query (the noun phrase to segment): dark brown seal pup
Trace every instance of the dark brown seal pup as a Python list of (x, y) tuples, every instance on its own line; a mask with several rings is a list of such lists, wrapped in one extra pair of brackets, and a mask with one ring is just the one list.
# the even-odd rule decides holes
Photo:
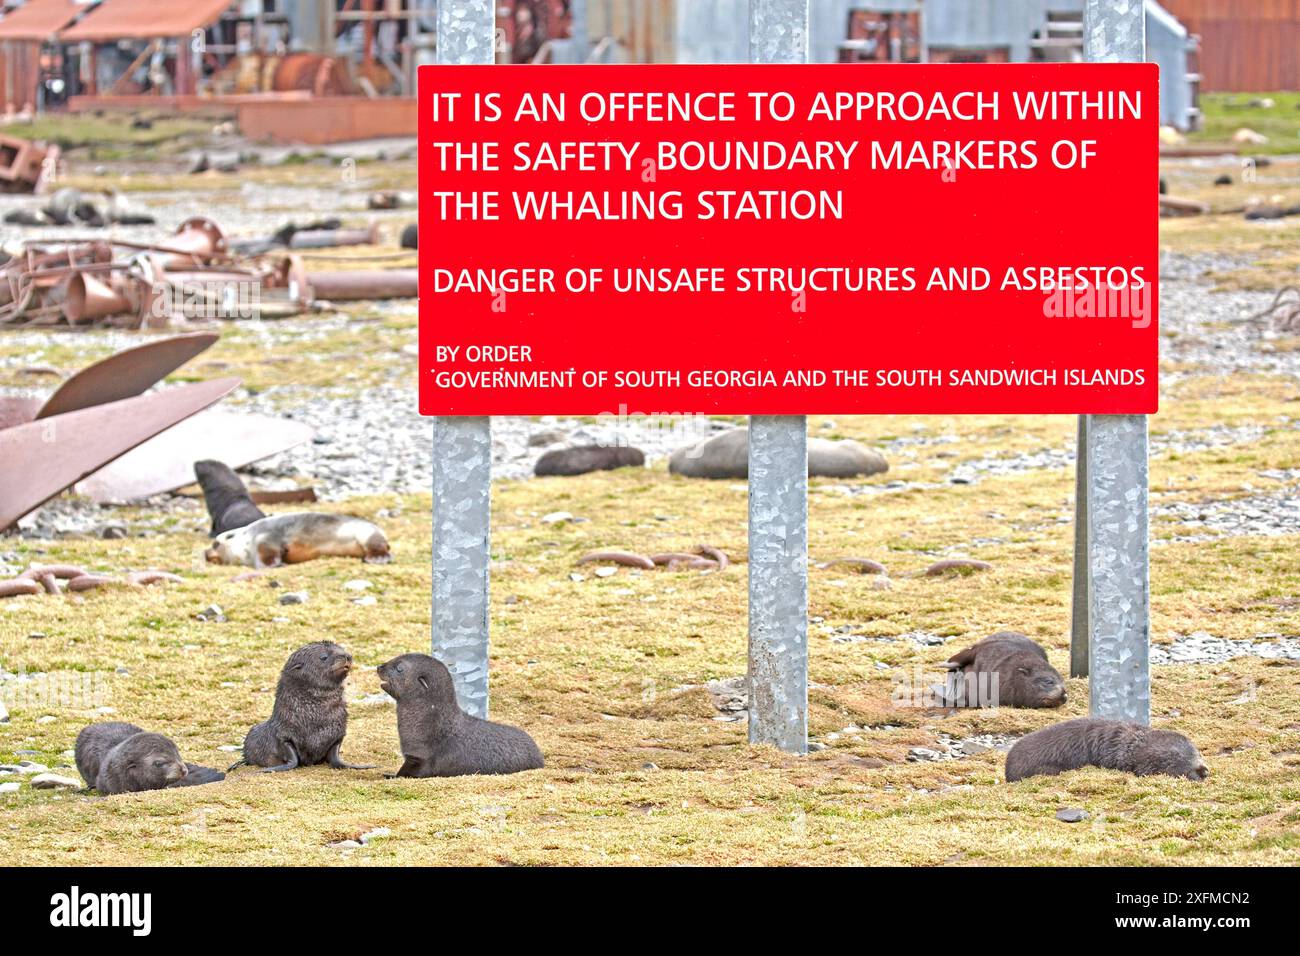
[(291, 654), (281, 672), (270, 719), (253, 727), (245, 740), (242, 760), (229, 769), (245, 763), (263, 768), (264, 772), (284, 771), (326, 762), (335, 769), (374, 769), (370, 766), (353, 766), (342, 761), (339, 751), (346, 733), (347, 715), (342, 686), (352, 667), (352, 656), (338, 645), (328, 642), (318, 642), (304, 646)]
[(215, 537), (225, 532), (246, 526), (266, 516), (252, 501), (243, 482), (226, 464), (214, 460), (202, 460), (194, 463), (194, 472), (204, 495), (206, 507), (212, 520), (210, 536)]
[(551, 450), (543, 454), (534, 467), (535, 476), (575, 476), (602, 470), (612, 470), (624, 467), (639, 467), (645, 465), (645, 456), (641, 450), (632, 447), (592, 445)]
[[(1007, 706), (1021, 708), (1051, 708), (1060, 706), (1066, 702), (1066, 691), (1063, 677), (1049, 664), (1045, 651), (1036, 643), (1023, 634), (1007, 631), (996, 633), (961, 651), (948, 660), (947, 666), (955, 673), (949, 679), (945, 695), (949, 706)], [(996, 698), (984, 701), (982, 694), (973, 695), (968, 692), (970, 688), (986, 687), (991, 696), (992, 678), (996, 674), (998, 679)], [(987, 682), (982, 684), (982, 675), (989, 675)]]
[(101, 794), (109, 795), (163, 789), (184, 779), (189, 771), (175, 744), (162, 734), (142, 732), (133, 734), (110, 749), (101, 762), (94, 786)]
[(122, 722), (105, 722), (87, 726), (79, 733), (74, 750), (76, 766), (88, 785), (106, 794), (208, 784), (224, 780), (225, 774), (214, 769), (182, 762), (174, 743), (162, 735), (149, 733), (135, 725)]
[(521, 729), (484, 720), (464, 713), (457, 702), (452, 678), (445, 665), (428, 655), (407, 653), (380, 665), (378, 672), (383, 689), (396, 699), (399, 737), (404, 763), (392, 777), (438, 777), (480, 774), (506, 774), (543, 767), (543, 756), (533, 739)]
[(1053, 775), (1086, 766), (1125, 771), (1139, 776), (1165, 774), (1201, 781), (1208, 777), (1209, 771), (1196, 747), (1187, 737), (1174, 731), (1153, 729), (1135, 723), (1098, 718), (1081, 718), (1060, 723), (1029, 734), (1011, 748), (1006, 761), (1006, 780), (1011, 783), (1035, 775)]

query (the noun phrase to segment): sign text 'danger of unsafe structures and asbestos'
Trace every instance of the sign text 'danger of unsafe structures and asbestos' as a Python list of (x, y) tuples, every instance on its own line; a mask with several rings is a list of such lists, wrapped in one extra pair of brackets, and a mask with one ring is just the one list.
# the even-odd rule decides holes
[(420, 406), (423, 414), (1151, 413), (1157, 404), (1157, 70), (1152, 64), (993, 66), (685, 66), (423, 67), (420, 72)]

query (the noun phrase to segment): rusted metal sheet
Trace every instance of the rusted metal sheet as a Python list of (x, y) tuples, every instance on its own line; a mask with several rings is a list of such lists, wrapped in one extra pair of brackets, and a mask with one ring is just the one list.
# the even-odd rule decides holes
[(194, 461), (204, 459), (216, 459), (238, 468), (310, 440), (314, 433), (313, 429), (301, 423), (261, 415), (208, 411), (180, 423), (144, 443), (79, 483), (75, 491), (99, 503), (121, 503), (175, 490), (194, 483)]
[(65, 381), (45, 403), (36, 417), (41, 419), (138, 395), (211, 346), (219, 339), (219, 333), (204, 332), (177, 336), (159, 340), (119, 352), (81, 370)]
[(65, 43), (89, 41), (98, 42), (126, 39), (148, 39), (188, 37), (196, 30), (210, 26), (233, 4), (233, 0), (187, 0), (183, 3), (177, 2), (160, 3), (156, 0), (105, 0), (78, 23), (60, 32), (59, 39)]
[(29, 422), (34, 420), (42, 405), (41, 399), (36, 398), (0, 396), (0, 430)]
[(0, 431), (0, 530), (7, 527), (75, 483), (178, 422), (217, 402), (240, 384), (239, 378), (227, 378), (192, 384), (83, 409)]
[(79, 13), (87, 8), (85, 4), (72, 0), (30, 0), (22, 6), (8, 13), (0, 23), (0, 41), (45, 41), (50, 39), (60, 30), (72, 22)]

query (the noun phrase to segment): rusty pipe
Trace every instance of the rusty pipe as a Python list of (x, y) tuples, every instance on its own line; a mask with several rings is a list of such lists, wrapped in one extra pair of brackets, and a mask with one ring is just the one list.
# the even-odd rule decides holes
[(306, 275), (306, 281), (311, 291), (312, 298), (333, 301), (351, 301), (418, 297), (419, 274), (418, 269), (399, 269), (393, 270), (337, 272), (311, 272)]

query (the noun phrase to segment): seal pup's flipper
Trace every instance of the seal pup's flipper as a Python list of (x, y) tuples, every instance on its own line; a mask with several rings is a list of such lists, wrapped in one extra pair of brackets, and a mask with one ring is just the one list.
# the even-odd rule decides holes
[(242, 480), (225, 463), (215, 460), (203, 460), (194, 462), (194, 472), (204, 495), (205, 503), (212, 520), (210, 536), (214, 537), (226, 531), (244, 527), (266, 516), (253, 502)]
[(340, 754), (340, 749), (342, 741), (341, 739), (332, 745), (327, 755), (327, 760), (331, 768), (338, 769), (348, 769), (357, 770), (376, 769), (376, 765), (353, 765), (343, 761)]
[(172, 788), (203, 785), (219, 782), (225, 780), (226, 774), (215, 769), (193, 764), (187, 764), (187, 775), (182, 779), (168, 785), (168, 788)]
[(290, 756), (286, 763), (272, 767), (260, 768), (259, 771), (264, 773), (288, 771), (297, 768), (300, 764), (300, 757), (296, 748), (291, 741), (285, 740), (282, 745), (288, 749)]

